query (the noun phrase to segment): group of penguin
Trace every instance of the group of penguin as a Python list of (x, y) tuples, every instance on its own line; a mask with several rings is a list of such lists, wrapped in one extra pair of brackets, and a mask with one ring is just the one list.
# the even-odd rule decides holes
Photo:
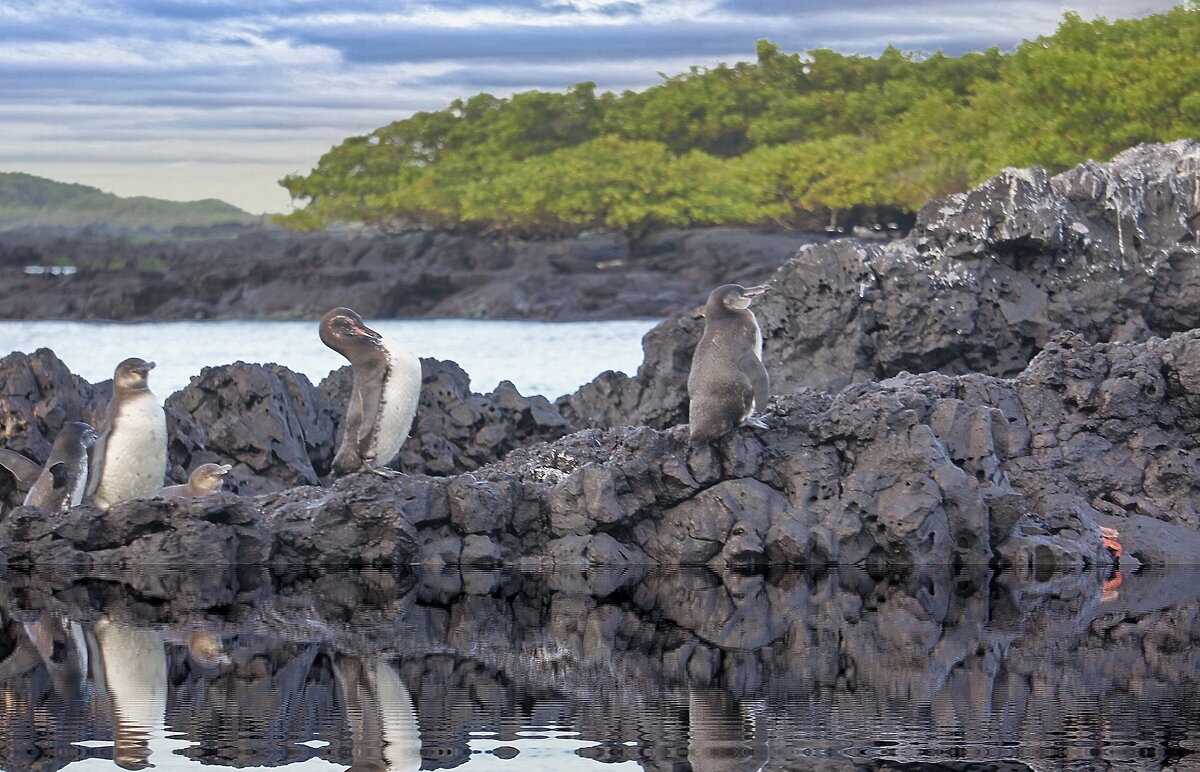
[[(206, 463), (193, 470), (186, 484), (163, 487), (167, 458), (167, 435), (164, 409), (148, 386), (148, 375), (156, 364), (134, 357), (122, 361), (114, 371), (113, 394), (99, 432), (84, 422), (68, 422), (60, 432), (44, 467), (11, 450), (0, 449), (0, 463), (16, 477), (19, 487), (28, 491), (23, 503), (47, 511), (64, 511), (83, 502), (85, 496), (103, 510), (125, 500), (155, 497), (200, 497), (219, 492), (230, 465)], [(338, 476), (369, 470), (388, 476), (387, 466), (395, 459), (410, 430), (418, 404), (422, 379), (420, 361), (413, 352), (369, 328), (357, 312), (340, 306), (321, 318), (318, 335), (325, 345), (344, 356), (352, 366), (353, 386), (331, 470)], [(728, 283), (711, 291), (704, 310), (705, 329), (695, 351), (687, 383), (689, 402), (689, 440), (701, 444), (720, 437), (742, 424), (766, 428), (752, 413), (764, 409), (770, 390), (768, 374), (762, 360), (762, 334), (750, 306), (754, 298), (769, 290), (769, 285), (748, 287)]]

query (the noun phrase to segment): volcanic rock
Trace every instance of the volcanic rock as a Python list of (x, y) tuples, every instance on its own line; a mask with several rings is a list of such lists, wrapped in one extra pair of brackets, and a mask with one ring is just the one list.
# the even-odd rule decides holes
[[(973, 190), (926, 204), (906, 238), (890, 242), (845, 239), (804, 246), (771, 279), (772, 290), (753, 306), (763, 331), (765, 361), (776, 395), (804, 386), (835, 392), (852, 383), (891, 377), (901, 372), (983, 373), (1014, 378), (1057, 332), (1073, 330), (1091, 342), (1139, 341), (1200, 327), (1200, 143), (1189, 139), (1167, 144), (1138, 145), (1105, 163), (1090, 162), (1053, 177), (1040, 168), (1007, 169)], [(577, 426), (651, 425), (660, 428), (687, 421), (685, 378), (704, 323), (697, 312), (663, 322), (644, 339), (645, 361), (634, 377), (610, 373), (557, 402), (562, 413)]]
[[(521, 318), (559, 320), (658, 318), (685, 310), (704, 299), (712, 285), (732, 281), (761, 283), (802, 244), (825, 240), (824, 234), (773, 232), (742, 228), (713, 228), (662, 233), (646, 255), (627, 260), (613, 236), (547, 241), (506, 240), (422, 231), (397, 234), (299, 234), (253, 228), (235, 238), (132, 242), (117, 239), (15, 232), (0, 234), (0, 283), (9, 290), (0, 298), (0, 318), (114, 319), (118, 320), (318, 318), (333, 305), (351, 306), (368, 318), (419, 317)], [(25, 266), (58, 265), (69, 260), (75, 273), (26, 275)]]
[(255, 516), (164, 501), (127, 502), (104, 513), (79, 508), (39, 526), (27, 509), (0, 523), (0, 551), (13, 562), (138, 562), (151, 555), (179, 564), (212, 559), (209, 535), (192, 550), (187, 539), (162, 535), (193, 524), (221, 533), (230, 554), (256, 554), (279, 565), (343, 563), (386, 566), (398, 563), (557, 566), (597, 563), (752, 567), (770, 564), (909, 567), (1005, 565), (1019, 575), (1113, 564), (1114, 554), (1102, 538), (1101, 524), (1119, 530), (1123, 565), (1189, 563), (1199, 543), (1196, 515), (1200, 504), (1200, 330), (1138, 344), (1090, 344), (1074, 333), (1062, 333), (1013, 381), (984, 375), (903, 374), (877, 383), (858, 383), (835, 396), (805, 388), (773, 400), (765, 429), (745, 427), (709, 445), (690, 446), (683, 426), (660, 432), (646, 426), (584, 431), (510, 452), (498, 462), (449, 477), (352, 475), (329, 487), (299, 486), (242, 502)]

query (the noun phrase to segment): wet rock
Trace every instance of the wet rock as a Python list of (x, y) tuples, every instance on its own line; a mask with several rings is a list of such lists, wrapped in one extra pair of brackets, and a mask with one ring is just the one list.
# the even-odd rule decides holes
[(129, 563), (144, 565), (190, 565), (219, 567), (265, 562), (270, 555), (271, 533), (250, 501), (227, 493), (202, 498), (167, 500), (160, 498), (122, 502), (104, 511), (88, 506), (77, 507), (66, 513), (47, 513), (35, 507), (18, 507), (0, 523), (0, 549), (9, 564), (44, 563), (48, 555), (57, 555), (64, 565), (86, 565), (91, 567)]

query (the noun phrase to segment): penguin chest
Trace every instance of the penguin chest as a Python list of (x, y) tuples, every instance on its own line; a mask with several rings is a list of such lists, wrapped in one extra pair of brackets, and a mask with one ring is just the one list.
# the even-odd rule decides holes
[(157, 495), (163, 484), (167, 457), (165, 413), (151, 392), (147, 392), (124, 402), (121, 406), (106, 444), (103, 472), (97, 498), (112, 503), (134, 498), (147, 498)]
[(376, 465), (386, 465), (395, 458), (409, 433), (419, 400), (421, 381), (421, 368), (419, 359), (412, 352), (401, 346), (389, 343), (389, 365), (381, 395), (381, 400), (370, 453)]
[(87, 453), (81, 453), (72, 477), (70, 477), (68, 495), (65, 506), (70, 507), (78, 506), (81, 503), (87, 487), (88, 469)]

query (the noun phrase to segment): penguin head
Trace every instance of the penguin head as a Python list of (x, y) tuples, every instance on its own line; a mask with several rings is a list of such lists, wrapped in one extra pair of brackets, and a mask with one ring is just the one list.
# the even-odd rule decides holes
[(93, 446), (96, 442), (98, 438), (97, 432), (89, 424), (82, 422), (69, 422), (63, 428), (60, 435), (67, 442), (80, 444), (85, 449)]
[(213, 493), (220, 491), (223, 481), (223, 477), (232, 469), (231, 465), (207, 463), (196, 468), (189, 477), (189, 482), (195, 487)]
[(325, 345), (349, 358), (352, 352), (362, 350), (376, 350), (380, 348), (381, 335), (367, 326), (360, 315), (351, 309), (342, 306), (331, 310), (322, 318), (319, 329), (320, 338)]
[(749, 287), (733, 284), (727, 284), (716, 288), (710, 294), (708, 301), (709, 308), (715, 304), (731, 310), (740, 310), (748, 308), (754, 298), (764, 293), (771, 288), (767, 285)]
[(132, 357), (121, 362), (117, 367), (114, 374), (114, 385), (119, 388), (129, 390), (148, 390), (148, 373), (157, 365), (153, 362), (148, 362), (140, 358)]

